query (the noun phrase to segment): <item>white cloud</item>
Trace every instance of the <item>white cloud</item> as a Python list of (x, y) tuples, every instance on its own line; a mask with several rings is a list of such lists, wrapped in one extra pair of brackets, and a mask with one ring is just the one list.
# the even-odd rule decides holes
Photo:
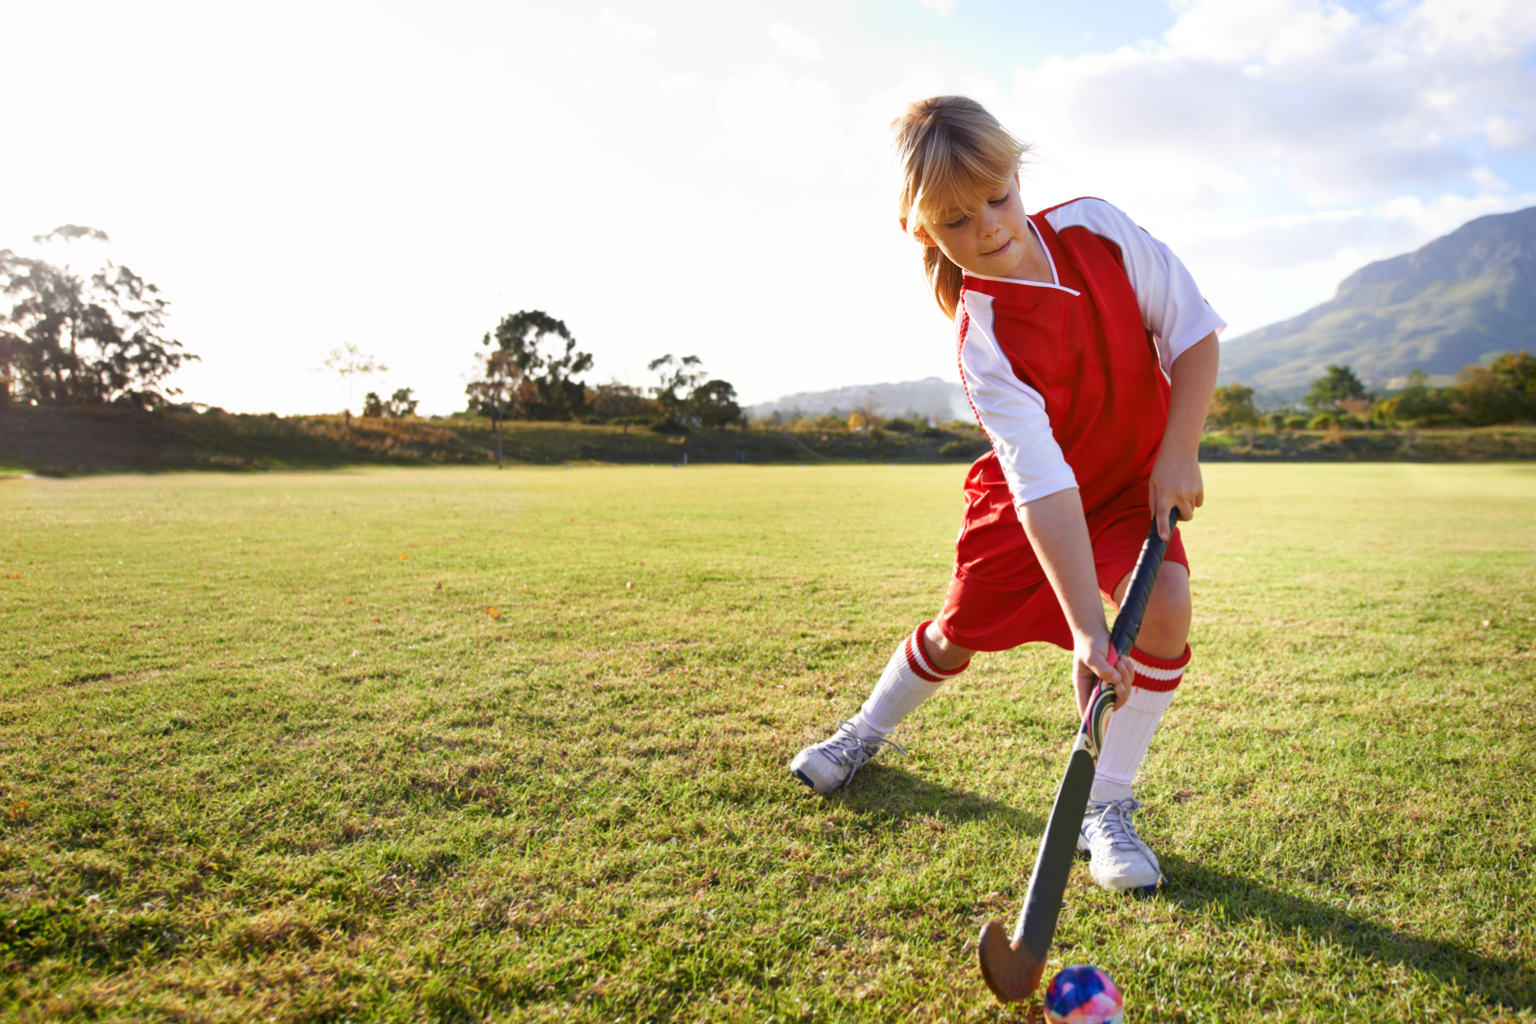
[(1161, 42), (1019, 69), (998, 114), (1024, 137), (1038, 144), (1042, 163), (1030, 169), (1025, 191), (1037, 207), (1087, 193), (1114, 200), (1187, 259), (1209, 297), (1240, 332), (1328, 299), (1340, 279), (1366, 262), (1410, 250), (1478, 215), (1518, 208), (1536, 199), (1508, 187), (1488, 165), (1489, 158), (1528, 158), (1536, 146), (1536, 73), (1529, 62), (1536, 35), (1536, 5), (1488, 1), (1470, 4), (1433, 0), (1361, 16), (1322, 0), (1190, 0)]
[(1510, 152), (1529, 148), (1536, 130), (1536, 75), (1523, 57), (1536, 42), (1536, 17), (1511, 17), (1500, 46), (1491, 46), (1462, 20), (1454, 22), (1459, 35), (1441, 34), (1427, 4), (1392, 22), (1367, 22), (1340, 8), (1313, 0), (1194, 0), (1159, 45), (1047, 62), (1038, 69), (1020, 69), (1014, 84), (1012, 105), (1026, 134), (1048, 133), (1062, 151), (1157, 152), (1154, 174), (1183, 192), (1204, 176), (1202, 166), (1223, 167), (1222, 194), (1286, 190), (1317, 204), (1344, 202), (1392, 188), (1433, 187), (1470, 174), (1474, 164), (1465, 149), (1483, 144)]
[(815, 37), (801, 32), (783, 22), (779, 21), (770, 25), (767, 30), (769, 37), (783, 49), (791, 54), (802, 58), (820, 61), (824, 58), (818, 42)]

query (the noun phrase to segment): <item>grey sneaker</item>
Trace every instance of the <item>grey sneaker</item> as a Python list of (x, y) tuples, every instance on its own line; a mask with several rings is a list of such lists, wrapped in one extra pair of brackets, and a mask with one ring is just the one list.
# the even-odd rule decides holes
[(798, 753), (789, 766), (792, 775), (819, 794), (829, 793), (848, 784), (857, 772), (887, 744), (905, 754), (900, 746), (882, 737), (860, 738), (853, 723), (849, 721), (838, 721), (836, 732), (828, 739), (809, 746)]
[(1151, 892), (1161, 882), (1162, 876), (1157, 858), (1137, 834), (1130, 818), (1142, 805), (1134, 799), (1102, 801), (1090, 801), (1085, 813), (1078, 841), (1078, 851), (1090, 853), (1092, 877), (1099, 885), (1112, 891), (1131, 892)]

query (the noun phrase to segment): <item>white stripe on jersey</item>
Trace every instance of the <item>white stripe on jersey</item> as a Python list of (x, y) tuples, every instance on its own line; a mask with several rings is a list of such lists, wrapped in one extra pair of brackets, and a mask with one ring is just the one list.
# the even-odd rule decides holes
[(1077, 199), (1045, 214), (1046, 219), (1058, 233), (1078, 225), (1115, 243), (1120, 249), (1125, 270), (1134, 291), (1145, 326), (1157, 336), (1160, 361), (1165, 374), (1171, 373), (1172, 364), (1181, 354), (1208, 335), (1225, 327), (1225, 321), (1205, 302), (1191, 274), (1168, 247), (1135, 224), (1123, 211), (1098, 198)]
[(1018, 510), (1026, 503), (1077, 486), (1076, 478), (1053, 434), (1042, 396), (1018, 378), (995, 339), (992, 296), (968, 289), (962, 293), (965, 310), (959, 356), (962, 379), (979, 422), (991, 440)]

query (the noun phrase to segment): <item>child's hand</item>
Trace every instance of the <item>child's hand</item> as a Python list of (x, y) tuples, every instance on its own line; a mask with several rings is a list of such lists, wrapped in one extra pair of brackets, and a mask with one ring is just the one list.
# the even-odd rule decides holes
[(1100, 680), (1108, 681), (1115, 689), (1115, 710), (1119, 709), (1128, 701), (1135, 674), (1123, 660), (1113, 667), (1108, 662), (1109, 634), (1105, 632), (1076, 637), (1073, 661), (1074, 680), (1079, 718), (1086, 714), (1090, 702)]
[(1197, 452), (1174, 452), (1165, 445), (1155, 464), (1150, 478), (1149, 505), (1158, 527), (1159, 536), (1166, 541), (1170, 536), (1167, 512), (1177, 506), (1181, 522), (1193, 519), (1193, 510), (1203, 504), (1203, 482)]

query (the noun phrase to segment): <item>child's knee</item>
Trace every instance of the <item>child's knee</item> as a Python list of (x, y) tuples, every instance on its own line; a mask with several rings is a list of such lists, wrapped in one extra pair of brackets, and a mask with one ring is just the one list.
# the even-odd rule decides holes
[(1191, 594), (1188, 572), (1182, 565), (1171, 563), (1163, 566), (1155, 582), (1149, 602), (1149, 614), (1153, 607), (1158, 609), (1161, 615), (1181, 615), (1187, 619), (1191, 612)]
[(1137, 644), (1144, 651), (1157, 657), (1176, 657), (1182, 654), (1187, 639), (1192, 615), (1191, 594), (1187, 570), (1177, 563), (1165, 565), (1161, 571), (1149, 598)]

